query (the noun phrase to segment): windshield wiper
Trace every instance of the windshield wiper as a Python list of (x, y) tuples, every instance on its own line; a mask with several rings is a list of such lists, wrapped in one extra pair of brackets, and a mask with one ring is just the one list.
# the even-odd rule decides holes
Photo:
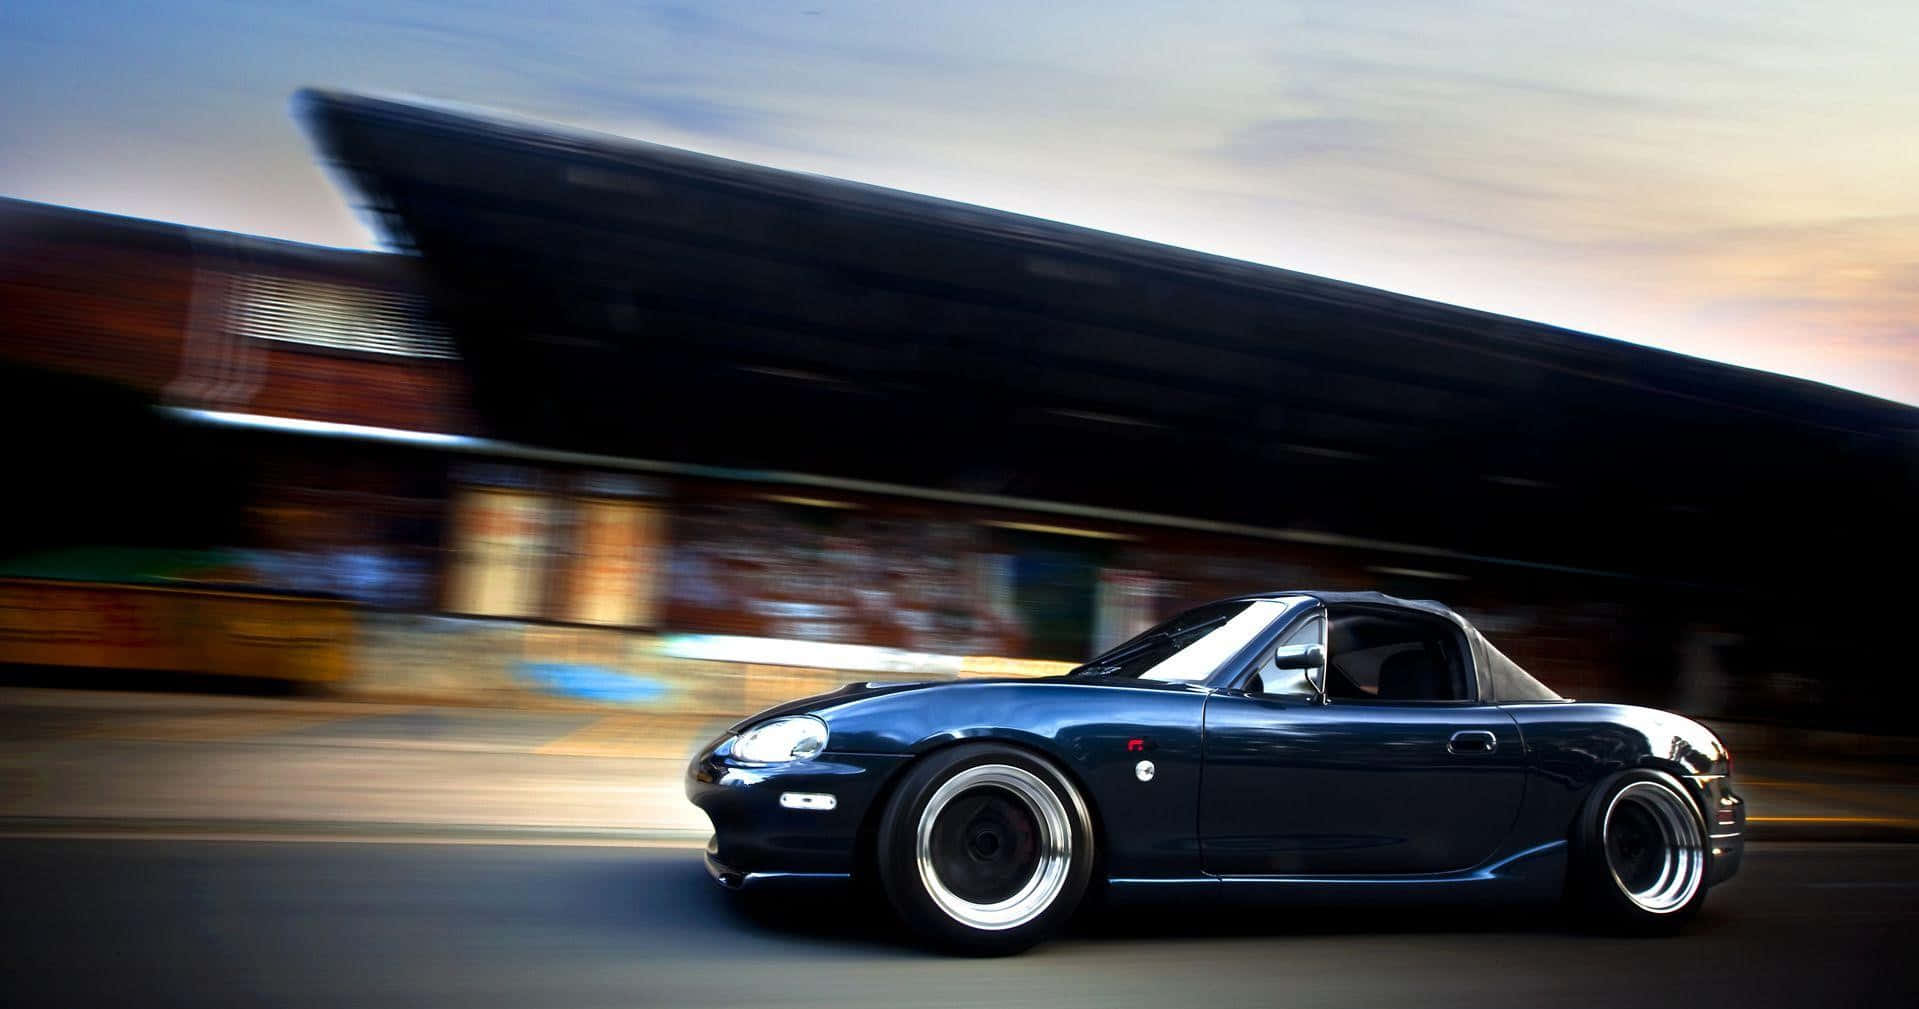
[(1109, 652), (1093, 661), (1078, 666), (1068, 672), (1067, 676), (1101, 676), (1110, 675), (1123, 667), (1125, 659), (1164, 639), (1170, 638), (1170, 633), (1163, 631), (1157, 631), (1144, 636), (1122, 651)]

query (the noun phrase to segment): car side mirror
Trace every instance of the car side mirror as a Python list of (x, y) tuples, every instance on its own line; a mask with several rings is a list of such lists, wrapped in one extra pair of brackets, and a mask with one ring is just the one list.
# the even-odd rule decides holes
[(1306, 644), (1283, 646), (1274, 650), (1273, 663), (1277, 669), (1304, 669), (1307, 680), (1320, 703), (1324, 705), (1328, 701), (1325, 684), (1326, 666), (1326, 649), (1322, 644)]
[(1273, 662), (1276, 669), (1312, 669), (1323, 668), (1325, 661), (1325, 649), (1320, 644), (1302, 644), (1278, 647), (1274, 653)]

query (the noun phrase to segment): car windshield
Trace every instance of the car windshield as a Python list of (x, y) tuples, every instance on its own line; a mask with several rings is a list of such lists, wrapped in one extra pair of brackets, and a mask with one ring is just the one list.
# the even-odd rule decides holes
[(1212, 604), (1189, 610), (1109, 650), (1073, 672), (1077, 675), (1131, 678), (1192, 683), (1204, 682), (1224, 663), (1285, 614), (1297, 600), (1282, 597), (1278, 599), (1238, 600)]

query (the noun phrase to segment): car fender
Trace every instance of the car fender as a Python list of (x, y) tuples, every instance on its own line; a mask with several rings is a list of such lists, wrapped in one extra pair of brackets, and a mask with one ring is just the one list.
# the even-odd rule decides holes
[(1171, 876), (1194, 873), (1198, 865), (1197, 811), (1204, 692), (1169, 684), (1057, 680), (1038, 681), (964, 681), (861, 699), (817, 712), (829, 725), (831, 750), (917, 756), (970, 741), (992, 740), (1020, 746), (1054, 761), (1078, 788), (1100, 830), (1106, 870), (1112, 875)]
[(1502, 705), (1518, 721), (1528, 754), (1528, 781), (1519, 830), (1522, 835), (1543, 840), (1569, 838), (1574, 820), (1594, 789), (1622, 770), (1641, 767), (1670, 774), (1683, 784), (1703, 811), (1711, 809), (1731, 762), (1725, 747), (1709, 729), (1681, 715), (1632, 705), (1582, 702), (1545, 702)]

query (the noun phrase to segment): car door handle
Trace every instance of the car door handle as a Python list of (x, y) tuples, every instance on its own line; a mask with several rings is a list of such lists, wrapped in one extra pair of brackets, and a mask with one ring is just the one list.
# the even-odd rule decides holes
[(1498, 744), (1495, 734), (1489, 731), (1477, 730), (1468, 730), (1454, 733), (1449, 740), (1448, 751), (1455, 754), (1487, 754), (1496, 751)]

